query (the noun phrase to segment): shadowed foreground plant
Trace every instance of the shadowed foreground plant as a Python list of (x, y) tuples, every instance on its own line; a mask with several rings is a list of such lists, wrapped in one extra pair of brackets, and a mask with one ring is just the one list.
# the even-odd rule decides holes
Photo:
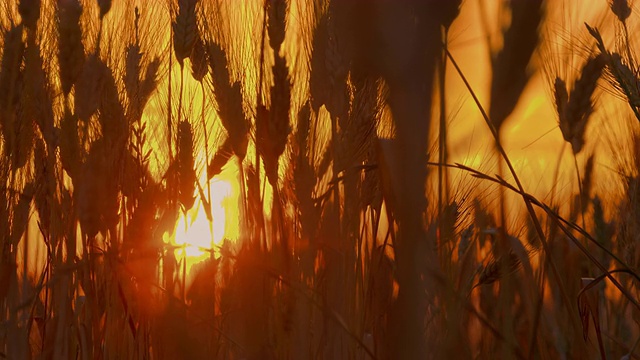
[[(620, 145), (620, 200), (609, 192), (605, 155), (585, 133), (588, 121), (607, 112), (595, 112), (597, 86), (612, 86), (635, 111), (637, 67), (629, 34), (636, 20), (627, 1), (609, 2), (615, 18), (615, 51), (608, 51), (598, 31), (591, 28), (598, 49), (586, 49), (583, 65), (553, 77), (560, 132), (575, 152), (588, 151), (579, 194), (569, 188), (548, 198), (542, 185), (533, 195), (525, 186), (539, 179), (523, 169), (541, 159), (518, 158), (525, 166), (517, 168), (499, 138), (508, 118), (519, 126), (517, 106), (555, 106), (521, 96), (536, 73), (534, 53), (542, 40), (538, 31), (554, 2), (505, 0), (501, 44), (492, 48), (489, 94), (478, 94), (457, 61), (459, 34), (471, 25), (453, 19), (473, 8), (470, 2), (317, 1), (312, 4), (279, 0), (245, 2), (178, 0), (170, 4), (74, 0), (51, 2), (23, 0), (3, 4), (0, 70), (0, 329), (0, 357), (284, 359), (491, 358), (590, 358), (598, 352), (612, 358), (634, 354), (640, 305), (633, 293), (637, 276), (638, 155)], [(474, 169), (486, 167), (487, 159), (463, 158), (478, 165), (447, 164), (458, 155), (456, 118), (447, 110), (461, 78), (493, 137), (478, 142), (495, 146), (514, 181)], [(226, 213), (216, 211), (221, 182), (237, 179), (232, 196), (221, 201)], [(495, 190), (520, 196), (525, 203), (504, 201), (499, 210)], [(439, 115), (439, 134), (431, 134), (431, 117)], [(592, 320), (596, 326), (596, 337), (582, 337)], [(450, 64), (457, 73), (451, 82), (445, 71)], [(437, 178), (427, 176), (436, 165), (440, 170)], [(606, 278), (606, 292), (594, 286)], [(605, 92), (598, 105), (609, 106)], [(594, 278), (581, 289), (580, 279)], [(481, 101), (487, 95), (489, 114)]]

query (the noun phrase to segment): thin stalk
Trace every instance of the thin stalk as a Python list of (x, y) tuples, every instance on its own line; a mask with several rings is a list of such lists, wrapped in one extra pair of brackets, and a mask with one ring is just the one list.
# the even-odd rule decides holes
[[(172, 88), (172, 68), (173, 70), (172, 42), (170, 42), (169, 47), (169, 61), (168, 78), (167, 113), (167, 139), (169, 158), (169, 162), (171, 162), (173, 158), (172, 145)], [(170, 38), (173, 38), (173, 27), (169, 25), (170, 31)]]
[[(587, 232), (579, 226), (565, 219), (555, 212), (547, 205), (541, 202), (531, 195), (523, 191), (501, 179), (495, 178), (463, 165), (458, 164), (450, 166), (472, 173), (476, 177), (496, 183), (522, 196), (528, 204), (541, 208), (550, 217), (557, 221), (557, 224), (560, 229), (592, 263), (596, 265), (607, 277), (636, 308), (640, 310), (640, 303), (614, 278), (609, 274), (607, 268), (592, 254), (588, 251), (570, 230), (576, 231), (619, 263), (627, 270), (632, 269), (626, 263), (597, 241)], [(548, 260), (553, 269), (555, 262)], [(427, 163), (433, 166), (438, 165), (433, 163)], [(581, 324), (576, 324), (578, 329)], [(561, 294), (565, 294), (561, 288)]]
[[(205, 157), (205, 164), (209, 164), (209, 139), (208, 132), (206, 124), (205, 115), (206, 94), (204, 84), (200, 82), (201, 89), (203, 100), (202, 98), (201, 113), (201, 123), (203, 130), (204, 143)], [(207, 190), (207, 203), (202, 205), (210, 207), (206, 213), (211, 213), (211, 188), (210, 179), (208, 179), (206, 184)], [(213, 247), (214, 243), (213, 218), (208, 219), (210, 235), (211, 237), (211, 246)], [(212, 258), (214, 253), (212, 251), (211, 253)]]
[[(256, 102), (256, 106), (262, 104), (264, 75), (265, 53), (265, 44), (267, 28), (267, 12), (268, 0), (264, 0), (263, 7), (263, 14), (260, 47), (259, 67)], [(267, 242), (266, 235), (264, 213), (263, 209), (264, 207), (264, 193), (258, 197), (260, 213), (259, 218), (261, 231), (264, 242), (264, 250), (266, 251), (267, 247), (266, 242)], [(261, 167), (260, 156), (256, 144), (255, 159), (255, 165), (257, 188), (260, 189), (260, 171)]]
[(580, 212), (582, 220), (582, 226), (585, 230), (586, 228), (586, 224), (584, 216), (584, 209), (583, 205), (582, 200), (584, 194), (583, 193), (582, 182), (576, 155), (574, 152), (573, 156), (574, 158), (574, 162), (576, 173), (577, 178), (579, 193), (579, 198), (578, 196), (579, 202)]
[(559, 176), (559, 172), (562, 159), (566, 146), (569, 143), (565, 142), (564, 141), (560, 152), (558, 156), (558, 160), (554, 171), (553, 183), (551, 189), (551, 197), (550, 199), (552, 203), (554, 200)]
[[(438, 216), (439, 220), (438, 249), (441, 250), (441, 238), (443, 230), (442, 225), (442, 219), (444, 203), (444, 198), (449, 199), (448, 187), (447, 168), (442, 165), (448, 163), (447, 144), (446, 113), (446, 98), (445, 93), (446, 89), (445, 85), (446, 67), (447, 60), (446, 53), (443, 51), (440, 61), (439, 83), (440, 87), (440, 109), (439, 140), (439, 161), (440, 165), (438, 167)], [(448, 29), (443, 29), (443, 48), (447, 48), (448, 38)]]
[[(499, 141), (499, 135), (497, 131), (466, 77), (449, 51), (445, 48), (445, 52), (464, 83), (477, 106), (480, 111), (485, 122), (489, 128), (495, 140), (498, 151), (507, 165), (509, 170), (515, 181), (520, 192), (529, 214), (534, 224), (535, 229), (539, 236), (544, 250), (547, 255), (552, 254), (543, 230), (538, 218), (529, 199), (525, 194), (524, 188), (508, 156)], [(569, 297), (564, 288), (556, 265), (552, 260), (550, 256), (547, 256), (547, 261), (550, 263), (553, 275), (559, 286), (560, 292), (562, 296), (564, 304), (571, 313), (572, 309), (569, 307), (570, 301)], [(574, 317), (571, 317), (577, 329), (579, 324)]]

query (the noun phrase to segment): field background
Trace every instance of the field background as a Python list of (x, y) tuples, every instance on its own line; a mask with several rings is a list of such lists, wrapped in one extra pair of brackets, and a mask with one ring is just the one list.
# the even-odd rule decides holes
[(377, 0), (161, 0), (0, 0), (0, 280), (0, 358), (107, 359), (136, 358), (312, 359), (528, 358), (533, 359), (640, 358), (638, 270), (640, 265), (640, 66), (637, 59), (638, 10), (631, 0), (526, 0), (405, 1)]

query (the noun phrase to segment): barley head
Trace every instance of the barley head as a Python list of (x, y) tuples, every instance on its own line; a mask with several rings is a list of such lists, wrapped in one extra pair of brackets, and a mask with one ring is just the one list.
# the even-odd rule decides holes
[(181, 66), (183, 66), (184, 59), (188, 57), (191, 53), (197, 36), (197, 28), (196, 7), (198, 0), (178, 0), (178, 12), (175, 19), (172, 24), (173, 34), (173, 44), (176, 57)]
[(18, 7), (18, 12), (22, 18), (22, 22), (24, 26), (35, 31), (37, 22), (40, 16), (41, 0), (20, 0)]
[(82, 33), (80, 19), (83, 10), (82, 6), (78, 0), (65, 0), (63, 1), (58, 1), (58, 32), (59, 36), (58, 45), (58, 58), (60, 69), (60, 78), (64, 94), (68, 95), (72, 87), (78, 79), (81, 74), (85, 57), (84, 48), (82, 41)]

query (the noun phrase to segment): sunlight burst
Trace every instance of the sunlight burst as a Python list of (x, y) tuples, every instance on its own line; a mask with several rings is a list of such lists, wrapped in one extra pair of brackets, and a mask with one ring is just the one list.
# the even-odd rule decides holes
[(217, 251), (215, 247), (219, 246), (227, 234), (227, 209), (225, 209), (226, 200), (233, 196), (233, 188), (229, 181), (223, 180), (213, 180), (211, 183), (211, 212), (213, 220), (211, 225), (207, 219), (203, 201), (198, 201), (198, 206), (194, 208), (185, 214), (181, 214), (178, 221), (174, 239), (172, 243), (180, 248), (176, 249), (176, 257), (183, 257), (185, 251), (188, 258), (193, 261), (198, 261), (204, 259), (210, 251)]

